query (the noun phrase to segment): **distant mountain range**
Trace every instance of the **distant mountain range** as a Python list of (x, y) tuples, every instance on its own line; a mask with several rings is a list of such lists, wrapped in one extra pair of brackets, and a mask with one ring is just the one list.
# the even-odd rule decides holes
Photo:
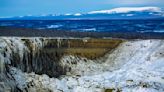
[(82, 13), (70, 14), (66, 14), (60, 15), (52, 14), (46, 15), (34, 16), (28, 15), (30, 16), (20, 16), (5, 18), (0, 18), (0, 20), (81, 20), (86, 19), (91, 20), (98, 19), (96, 20), (101, 19), (149, 19), (164, 18), (164, 12), (161, 8), (155, 7), (123, 7), (119, 8), (116, 8), (108, 10), (92, 11), (87, 13), (81, 14)]

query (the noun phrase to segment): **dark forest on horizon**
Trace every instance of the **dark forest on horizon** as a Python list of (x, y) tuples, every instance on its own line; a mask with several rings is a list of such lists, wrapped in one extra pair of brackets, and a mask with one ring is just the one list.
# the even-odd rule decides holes
[(147, 32), (143, 33), (135, 32), (84, 32), (72, 31), (62, 30), (46, 29), (38, 30), (40, 29), (24, 28), (8, 27), (1, 26), (0, 29), (0, 36), (21, 37), (72, 37), (81, 38), (85, 37), (98, 38), (109, 37), (113, 38), (130, 39), (164, 39), (164, 33)]

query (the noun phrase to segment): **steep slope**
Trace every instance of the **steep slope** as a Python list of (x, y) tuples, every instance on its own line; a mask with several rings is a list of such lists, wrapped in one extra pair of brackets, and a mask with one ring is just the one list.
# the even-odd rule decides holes
[[(20, 70), (27, 73), (34, 72), (37, 74), (46, 74), (50, 76), (51, 77), (58, 77), (62, 75), (66, 75), (67, 72), (71, 71), (69, 66), (65, 66), (60, 60), (63, 56), (70, 55), (85, 57), (90, 59), (94, 59), (100, 57), (101, 57), (106, 53), (117, 47), (122, 41), (123, 40), (115, 39), (92, 39), (86, 38), (82, 39), (76, 38), (77, 39), (71, 38), (25, 38), (11, 37), (7, 38), (5, 37), (1, 37), (0, 40), (0, 64), (1, 62), (0, 71), (1, 71), (0, 80), (2, 83), (2, 88), (8, 87), (5, 90), (15, 91), (24, 89), (25, 87), (22, 88), (22, 85), (17, 85), (17, 87), (12, 76), (10, 74), (10, 67), (15, 67)], [(14, 80), (21, 78), (19, 77)], [(14, 89), (14, 88), (18, 88), (19, 89)], [(4, 85), (9, 85), (7, 86)]]
[[(92, 59), (78, 56), (77, 58), (76, 54), (70, 55), (69, 54), (62, 56), (60, 60), (58, 60), (59, 64), (55, 63), (60, 69), (65, 68), (66, 70), (65, 74), (57, 78), (51, 77), (51, 78), (45, 74), (39, 75), (35, 72), (23, 72), (19, 66), (16, 67), (9, 63), (3, 66), (8, 67), (2, 69), (8, 69), (8, 71), (3, 71), (8, 73), (14, 79), (9, 79), (14, 81), (16, 87), (21, 91), (25, 90), (29, 92), (41, 92), (39, 91), (48, 92), (109, 92), (121, 92), (119, 91), (126, 92), (144, 92), (142, 91), (151, 92), (164, 92), (164, 67), (163, 69), (164, 61), (164, 40), (133, 40), (131, 41), (125, 41), (116, 48), (111, 51), (104, 56), (100, 58), (91, 60)], [(49, 41), (51, 42), (56, 40), (48, 39), (44, 39), (46, 43), (43, 45), (37, 42), (39, 41), (35, 39), (31, 39), (31, 41), (36, 41), (31, 44), (38, 44), (33, 47), (34, 49), (38, 49), (43, 47), (50, 43), (46, 42)], [(17, 37), (17, 41), (13, 40), (13, 44), (11, 48), (15, 47), (15, 51), (19, 53), (25, 49), (16, 49), (18, 48), (22, 48), (20, 43), (19, 46), (15, 46), (14, 42), (20, 41)], [(58, 48), (58, 46), (66, 46), (61, 44), (61, 41), (57, 40), (59, 41), (54, 48)], [(37, 62), (35, 65), (39, 68), (41, 62)], [(1, 51), (1, 58), (2, 60), (5, 54)], [(5, 47), (1, 41), (1, 50)], [(5, 38), (5, 42), (11, 40), (10, 38)], [(46, 63), (44, 64), (51, 62), (45, 57)], [(53, 61), (54, 56), (52, 54), (53, 57), (49, 56)], [(6, 57), (10, 55), (5, 55)], [(10, 57), (6, 58), (12, 59)], [(53, 46), (47, 45), (51, 47)], [(19, 54), (20, 56), (23, 54)], [(16, 62), (19, 63), (21, 62)], [(48, 68), (43, 68), (46, 69)]]
[[(49, 78), (46, 75), (40, 76), (33, 74), (26, 74), (28, 80), (29, 79), (34, 80), (38, 80), (38, 81), (34, 81), (34, 84), (38, 84), (43, 85), (45, 89), (46, 88), (53, 90), (54, 92), (58, 91), (71, 92), (100, 92), (107, 91), (120, 92), (118, 91), (127, 92), (144, 92), (142, 91), (151, 92), (163, 92), (164, 90), (164, 81), (163, 76), (164, 78), (163, 71), (164, 73), (163, 66), (164, 57), (163, 59), (164, 52), (162, 50), (164, 49), (163, 42), (164, 41), (158, 40), (147, 40), (143, 41), (132, 41), (124, 43), (117, 49), (112, 53), (106, 56), (108, 57), (106, 61), (100, 64), (96, 63), (92, 63), (93, 61), (88, 60), (88, 62), (84, 62), (82, 58), (81, 59), (72, 57), (71, 59), (69, 58), (64, 57), (63, 60), (68, 60), (74, 62), (78, 62), (77, 64), (73, 64), (70, 66), (74, 68), (75, 72), (80, 71), (78, 73), (82, 71), (85, 72), (84, 76), (83, 73), (82, 73), (77, 76), (72, 75), (70, 76), (66, 76), (59, 79)], [(103, 67), (102, 71), (99, 67)], [(92, 75), (87, 75), (90, 73)], [(31, 77), (31, 76), (35, 76), (36, 77)], [(43, 81), (39, 81), (40, 79)], [(92, 73), (94, 72), (95, 74)]]

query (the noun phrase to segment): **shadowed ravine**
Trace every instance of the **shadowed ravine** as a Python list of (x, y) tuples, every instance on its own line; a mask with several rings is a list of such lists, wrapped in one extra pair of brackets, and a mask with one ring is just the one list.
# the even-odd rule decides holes
[(0, 82), (1, 80), (0, 88), (0, 92), (6, 92), (4, 91), (15, 92), (24, 92), (22, 91), (31, 92), (87, 92), (100, 92), (112, 90), (119, 91), (121, 90), (125, 92), (130, 91), (128, 90), (136, 91), (138, 87), (147, 88), (154, 90), (154, 92), (159, 91), (164, 91), (163, 84), (163, 79), (164, 75), (161, 73), (164, 71), (161, 65), (163, 65), (164, 57), (163, 59), (164, 53), (163, 51), (164, 47), (163, 40), (134, 40), (132, 41), (116, 39), (104, 39), (78, 38), (74, 39), (68, 38), (30, 38), (8, 37), (10, 38), (0, 37), (0, 57), (1, 68)]

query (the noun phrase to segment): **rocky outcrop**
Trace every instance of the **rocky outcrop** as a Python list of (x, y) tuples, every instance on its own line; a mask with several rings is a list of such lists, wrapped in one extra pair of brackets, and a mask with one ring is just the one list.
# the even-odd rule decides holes
[[(117, 47), (122, 41), (123, 40), (113, 39), (76, 39), (46, 38), (21, 38), (13, 37), (9, 38), (1, 37), (0, 40), (0, 48), (1, 52), (0, 53), (2, 77), (1, 80), (3, 80), (3, 78), (7, 78), (6, 80), (12, 81), (12, 77), (8, 78), (10, 76), (10, 67), (15, 67), (19, 69), (24, 72), (31, 73), (29, 72), (34, 72), (37, 74), (46, 74), (50, 76), (51, 77), (58, 77), (62, 75), (66, 75), (67, 72), (71, 71), (70, 67), (65, 65), (61, 62), (61, 58), (64, 56), (69, 55), (73, 55), (79, 57), (85, 57), (91, 59), (95, 59), (101, 57), (106, 53)], [(13, 86), (17, 85), (13, 82)], [(9, 84), (11, 83), (6, 83)]]

